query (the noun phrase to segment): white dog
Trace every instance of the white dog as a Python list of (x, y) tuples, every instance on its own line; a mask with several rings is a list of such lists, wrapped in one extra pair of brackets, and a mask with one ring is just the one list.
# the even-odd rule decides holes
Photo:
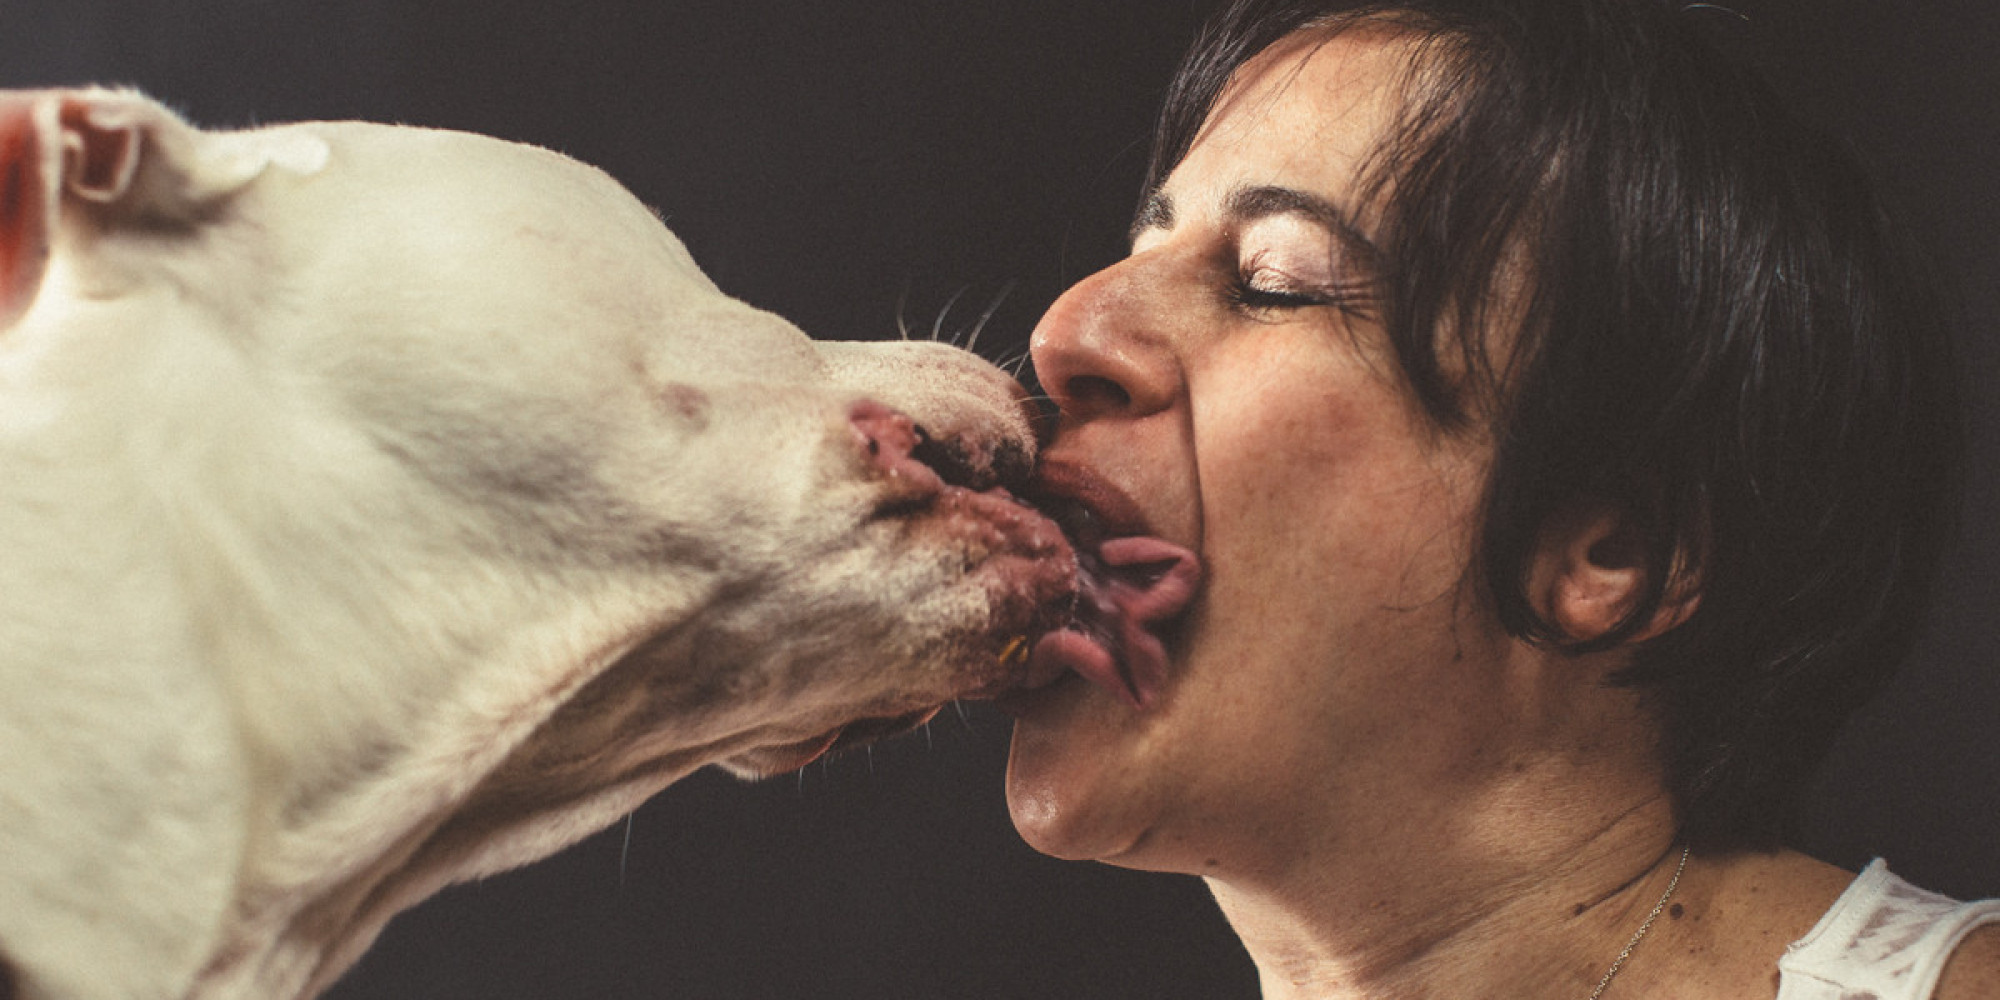
[(713, 761), (753, 775), (802, 766), (844, 731), (905, 728), (948, 700), (1032, 682), (1022, 639), (1058, 623), (1077, 592), (1077, 556), (1053, 524), (997, 488), (1028, 474), (1035, 444), (1018, 386), (987, 364), (939, 344), (815, 344), (786, 322), (721, 295), (654, 215), (602, 173), (543, 150), (471, 135), (350, 123), (204, 133), (137, 94), (95, 91), (0, 93), (0, 756), (0, 993), (27, 1000), (309, 997), (347, 968), (393, 914), (446, 884), (537, 859), (609, 823), (676, 778)]

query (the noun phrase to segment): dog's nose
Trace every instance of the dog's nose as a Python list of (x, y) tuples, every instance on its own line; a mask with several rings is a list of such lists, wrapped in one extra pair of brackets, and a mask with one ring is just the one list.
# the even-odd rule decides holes
[[(849, 422), (870, 463), (887, 476), (903, 478), (928, 478), (926, 471), (946, 485), (963, 487), (977, 491), (989, 489), (1003, 481), (1000, 466), (1020, 464), (1010, 459), (1001, 462), (999, 452), (1007, 449), (978, 446), (961, 438), (939, 438), (910, 417), (874, 400), (864, 400), (849, 407)], [(1025, 468), (1019, 474), (1025, 479)]]
[(862, 397), (878, 400), (914, 418), (934, 441), (965, 448), (964, 458), (973, 469), (1006, 482), (1026, 473), (1045, 428), (1027, 390), (1001, 369), (964, 350), (944, 344), (923, 341), (855, 342), (816, 341), (831, 382)]

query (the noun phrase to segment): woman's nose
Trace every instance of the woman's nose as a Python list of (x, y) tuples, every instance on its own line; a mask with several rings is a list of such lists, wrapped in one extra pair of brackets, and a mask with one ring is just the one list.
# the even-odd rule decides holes
[(1039, 383), (1057, 406), (1065, 423), (1122, 417), (1130, 420), (1170, 407), (1180, 392), (1180, 367), (1170, 348), (1169, 317), (1159, 295), (1148, 293), (1138, 258), (1130, 258), (1079, 282), (1060, 297), (1043, 317), (1031, 337), (1030, 350)]

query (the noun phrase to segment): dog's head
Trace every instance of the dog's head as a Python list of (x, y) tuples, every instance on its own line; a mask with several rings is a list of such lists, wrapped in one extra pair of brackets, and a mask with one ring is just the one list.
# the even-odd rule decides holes
[[(1025, 635), (1052, 625), (1075, 590), (1075, 559), (1058, 529), (1005, 491), (1028, 474), (1036, 442), (1018, 386), (991, 366), (940, 344), (827, 344), (719, 292), (657, 217), (603, 173), (545, 150), (457, 133), (342, 122), (205, 133), (134, 93), (90, 91), (0, 94), (0, 459), (8, 468), (7, 670), (59, 673), (76, 616), (110, 633), (111, 670), (179, 694), (181, 718), (122, 716), (54, 730), (0, 708), (0, 743), (20, 768), (83, 747), (135, 794), (167, 767), (217, 813), (185, 816), (241, 885), (212, 919), (224, 938), (301, 934), (296, 900), (343, 937), (439, 882), (537, 857), (603, 824), (690, 767), (717, 761), (754, 775), (802, 765), (840, 737), (905, 727), (953, 698), (995, 692), (1022, 680)], [(0, 833), (53, 851), (106, 836), (76, 816), (0, 820)], [(140, 540), (100, 567), (102, 535)], [(16, 948), (27, 932), (0, 924), (0, 940)], [(54, 683), (49, 699), (88, 697)]]

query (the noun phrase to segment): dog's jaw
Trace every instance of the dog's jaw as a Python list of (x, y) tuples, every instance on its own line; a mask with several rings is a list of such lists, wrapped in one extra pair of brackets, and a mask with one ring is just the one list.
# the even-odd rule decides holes
[[(697, 609), (648, 627), (647, 639), (578, 686), (528, 736), (392, 868), (369, 874), (378, 880), (364, 897), (349, 886), (320, 905), (322, 911), (352, 906), (348, 933), (323, 957), (314, 983), (324, 983), (360, 954), (388, 916), (452, 881), (498, 871), (545, 855), (608, 823), (697, 766), (718, 762), (743, 777), (761, 777), (802, 767), (841, 742), (876, 738), (913, 728), (953, 697), (997, 693), (1018, 681), (1028, 662), (1020, 634), (1050, 628), (1075, 587), (1075, 560), (1059, 530), (1023, 505), (989, 496), (979, 517), (943, 500), (963, 501), (964, 487), (914, 485), (908, 472), (892, 478), (886, 452), (907, 453), (907, 444), (851, 438), (877, 508), (904, 508), (913, 487), (933, 500), (886, 518), (870, 515), (861, 541), (823, 554), (831, 567), (806, 561), (747, 591), (725, 584)], [(876, 403), (862, 402), (848, 411), (908, 424)], [(999, 529), (989, 523), (999, 505), (1014, 509), (1018, 522)], [(895, 601), (856, 599), (886, 587), (906, 589)], [(901, 546), (866, 540), (870, 531), (902, 535)], [(897, 552), (893, 565), (859, 555)], [(884, 629), (904, 637), (900, 643), (885, 642)], [(985, 563), (969, 574), (961, 562)]]

